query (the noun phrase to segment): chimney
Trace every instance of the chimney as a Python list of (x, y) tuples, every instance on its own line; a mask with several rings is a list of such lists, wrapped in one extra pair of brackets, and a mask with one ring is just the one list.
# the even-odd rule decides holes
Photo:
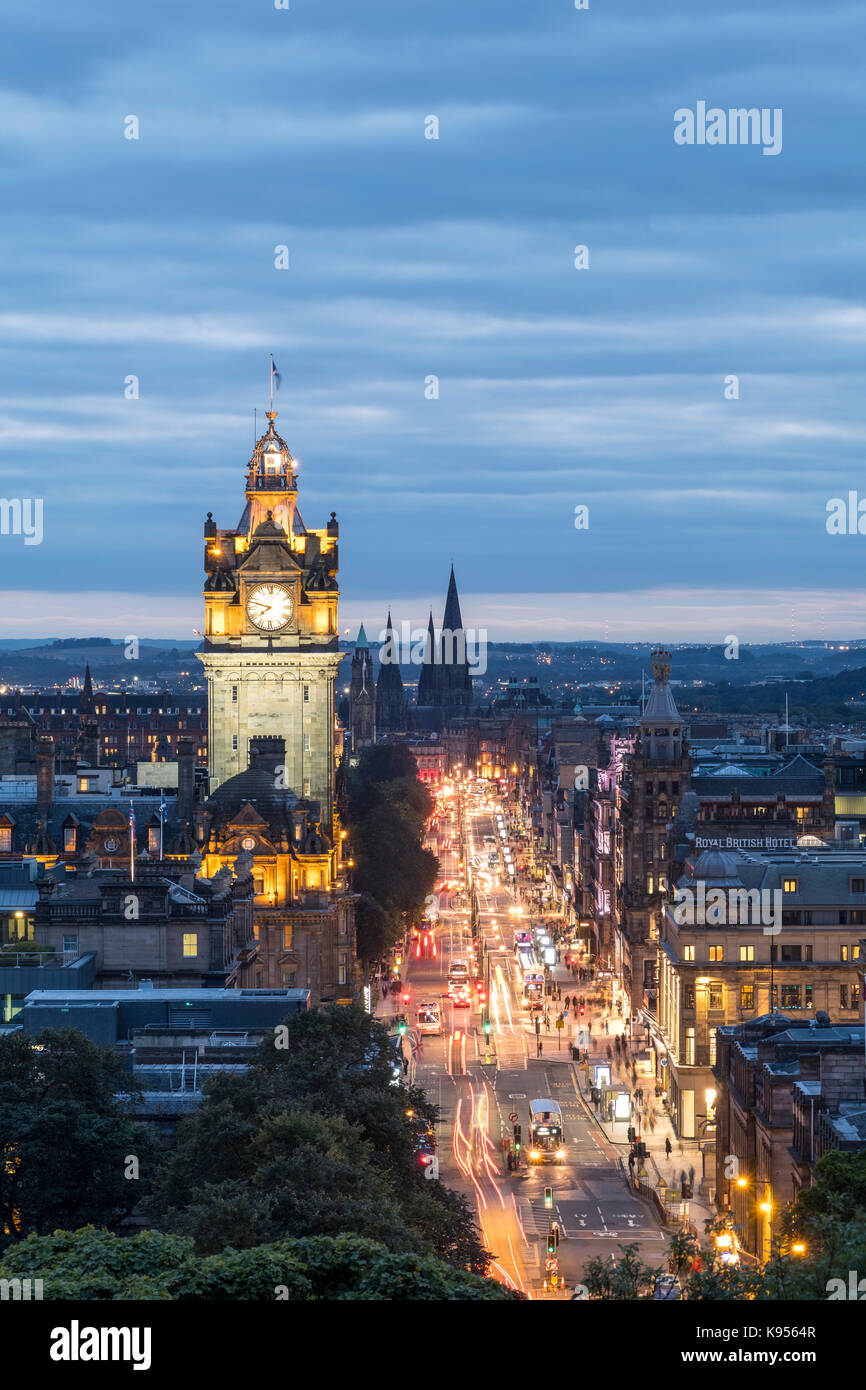
[(178, 817), (180, 822), (192, 822), (194, 802), (195, 772), (195, 757), (193, 740), (186, 738), (178, 740)]
[(55, 754), (53, 738), (49, 735), (38, 734), (36, 742), (37, 782), (37, 814), (43, 821), (47, 820), (53, 806), (55, 782)]

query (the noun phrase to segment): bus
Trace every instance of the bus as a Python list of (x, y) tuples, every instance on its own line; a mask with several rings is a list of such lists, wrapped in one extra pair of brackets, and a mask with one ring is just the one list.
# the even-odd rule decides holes
[(417, 1005), (415, 1018), (417, 1031), (422, 1034), (441, 1035), (442, 1031), (441, 1009), (439, 1004), (435, 1002), (422, 1002)]
[(566, 1152), (564, 1145), (561, 1108), (557, 1102), (548, 1097), (530, 1100), (530, 1119), (528, 1157), (530, 1163), (565, 1162)]
[(522, 987), (522, 996), (523, 1004), (533, 1010), (542, 1010), (544, 1005), (544, 974), (530, 945), (521, 942), (517, 947), (515, 954), (518, 972)]

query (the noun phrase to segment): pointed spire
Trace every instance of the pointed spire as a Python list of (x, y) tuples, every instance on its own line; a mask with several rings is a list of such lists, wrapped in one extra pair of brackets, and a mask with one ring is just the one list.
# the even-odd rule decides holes
[(359, 629), (358, 635), (355, 642), (355, 648), (368, 648), (369, 644), (366, 635), (363, 623), (362, 623)]
[(454, 570), (452, 562), (445, 606), (443, 627), (452, 633), (462, 629), (462, 620)]

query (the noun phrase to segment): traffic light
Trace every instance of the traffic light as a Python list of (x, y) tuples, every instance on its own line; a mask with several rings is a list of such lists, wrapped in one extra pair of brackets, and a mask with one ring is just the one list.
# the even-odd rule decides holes
[(519, 1150), (521, 1143), (521, 1136), (522, 1132), (520, 1123), (515, 1123), (513, 1126), (513, 1137), (515, 1149)]
[(485, 1015), (483, 1026), (483, 1030), (486, 1037), (489, 1037), (492, 1031), (492, 1023), (489, 1017)]
[(558, 1227), (553, 1226), (548, 1233), (547, 1240), (547, 1252), (548, 1256), (556, 1256), (558, 1245)]
[(553, 1206), (553, 1188), (549, 1186), (544, 1189), (544, 1203), (545, 1209), (551, 1210)]
[(405, 1037), (407, 1033), (407, 1024), (405, 1019), (401, 1019), (398, 1024), (398, 1031), (401, 1037)]
[(584, 1005), (581, 1003), (579, 1007), (579, 1014), (581, 1017), (584, 1016), (585, 1010)]

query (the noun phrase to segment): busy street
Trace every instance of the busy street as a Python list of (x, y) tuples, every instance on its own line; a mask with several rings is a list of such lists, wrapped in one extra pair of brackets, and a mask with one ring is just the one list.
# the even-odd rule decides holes
[[(504, 799), (488, 789), (464, 789), (458, 785), (440, 794), (427, 843), (439, 856), (441, 878), (424, 920), (395, 959), (378, 1011), (384, 1019), (405, 1019), (410, 1079), (422, 1087), (439, 1108), (435, 1174), (473, 1201), (497, 1277), (534, 1297), (574, 1297), (585, 1262), (594, 1256), (619, 1258), (619, 1246), (636, 1242), (645, 1261), (662, 1263), (667, 1239), (652, 1201), (633, 1191), (634, 1149), (627, 1136), (643, 1123), (648, 1136), (658, 1114), (654, 1083), (639, 1081), (635, 1061), (644, 1034), (613, 1005), (611, 985), (555, 919), (542, 917), (529, 904), (531, 889), (519, 883), (520, 846), (506, 820)], [(551, 1102), (544, 1112), (558, 1130), (555, 1151), (532, 1148), (533, 1109), (542, 1100)], [(539, 997), (524, 980), (520, 960), (539, 966)], [(612, 1096), (629, 1095), (628, 1123), (617, 1123)]]

